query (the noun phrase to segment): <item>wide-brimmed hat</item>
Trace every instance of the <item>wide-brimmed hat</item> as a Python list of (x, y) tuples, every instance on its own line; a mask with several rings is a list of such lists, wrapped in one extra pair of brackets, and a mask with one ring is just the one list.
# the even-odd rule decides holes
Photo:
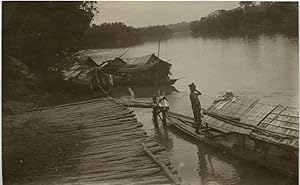
[(192, 83), (188, 85), (190, 88), (195, 87), (197, 86), (193, 83)]

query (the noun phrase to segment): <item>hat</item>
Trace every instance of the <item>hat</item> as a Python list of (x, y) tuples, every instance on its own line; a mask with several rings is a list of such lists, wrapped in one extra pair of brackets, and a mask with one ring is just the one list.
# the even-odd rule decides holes
[(191, 85), (188, 85), (190, 88), (195, 87), (197, 86), (193, 83), (189, 84)]

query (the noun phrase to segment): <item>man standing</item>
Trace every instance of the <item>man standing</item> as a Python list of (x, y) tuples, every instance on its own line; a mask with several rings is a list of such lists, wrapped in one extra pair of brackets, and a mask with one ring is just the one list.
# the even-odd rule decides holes
[(196, 88), (196, 85), (193, 83), (189, 85), (190, 91), (190, 98), (193, 112), (194, 116), (194, 122), (193, 126), (196, 130), (195, 133), (198, 134), (199, 134), (199, 129), (201, 126), (201, 121), (202, 123), (201, 116), (201, 106), (200, 102), (198, 98), (199, 95), (201, 95), (201, 91), (200, 93)]

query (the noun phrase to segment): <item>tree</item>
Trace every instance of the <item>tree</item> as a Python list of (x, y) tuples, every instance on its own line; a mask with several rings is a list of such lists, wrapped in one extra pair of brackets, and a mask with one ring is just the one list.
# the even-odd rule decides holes
[(246, 9), (250, 7), (255, 5), (255, 2), (251, 1), (240, 1), (239, 3), (240, 7)]
[(3, 2), (3, 55), (22, 57), (29, 66), (38, 69), (45, 69), (55, 62), (59, 52), (67, 48), (73, 49), (78, 47), (78, 41), (89, 26), (92, 19), (97, 10), (95, 6), (95, 2), (76, 2)]

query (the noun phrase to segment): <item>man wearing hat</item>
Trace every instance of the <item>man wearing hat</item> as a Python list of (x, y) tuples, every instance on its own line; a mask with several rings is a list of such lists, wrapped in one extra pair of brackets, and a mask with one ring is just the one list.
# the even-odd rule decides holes
[(199, 134), (199, 129), (201, 126), (201, 106), (200, 102), (198, 98), (199, 95), (201, 95), (201, 91), (200, 93), (196, 88), (196, 85), (193, 83), (189, 85), (190, 91), (190, 98), (193, 112), (194, 116), (194, 122), (193, 126), (196, 130), (195, 133), (198, 134)]

